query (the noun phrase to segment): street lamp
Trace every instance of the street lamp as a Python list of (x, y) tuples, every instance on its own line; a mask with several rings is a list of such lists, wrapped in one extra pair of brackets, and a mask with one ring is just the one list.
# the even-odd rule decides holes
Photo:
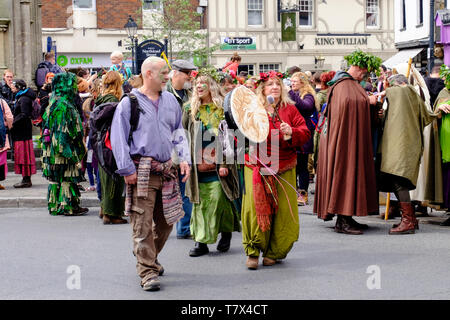
[(324, 57), (320, 55), (321, 56), (315, 56), (315, 62), (316, 68), (320, 68), (319, 69), (323, 68), (324, 63), (325, 59)]
[(136, 74), (136, 57), (137, 41), (138, 43), (137, 36), (137, 30), (138, 26), (131, 16), (132, 15), (129, 15), (128, 20), (124, 27), (126, 30), (128, 36), (131, 41), (132, 53), (132, 64), (133, 74)]

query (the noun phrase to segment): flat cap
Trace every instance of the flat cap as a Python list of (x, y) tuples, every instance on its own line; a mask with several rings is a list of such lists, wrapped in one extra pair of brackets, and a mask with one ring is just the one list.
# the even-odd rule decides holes
[(173, 62), (172, 63), (172, 67), (174, 70), (183, 71), (187, 71), (196, 70), (197, 68), (195, 65), (188, 61), (184, 60), (177, 60)]

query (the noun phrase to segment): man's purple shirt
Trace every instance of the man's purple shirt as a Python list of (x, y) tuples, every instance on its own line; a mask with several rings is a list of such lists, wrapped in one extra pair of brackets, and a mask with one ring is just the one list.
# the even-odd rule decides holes
[(160, 96), (157, 109), (151, 100), (137, 89), (133, 89), (132, 92), (137, 98), (140, 106), (143, 112), (140, 112), (138, 128), (133, 132), (131, 144), (128, 146), (128, 138), (130, 130), (130, 100), (126, 97), (119, 103), (115, 112), (111, 128), (111, 141), (112, 149), (118, 168), (116, 172), (122, 176), (127, 176), (133, 174), (136, 170), (133, 162), (131, 156), (138, 155), (150, 157), (160, 162), (165, 162), (171, 159), (172, 151), (175, 150), (180, 162), (184, 161), (191, 163), (190, 152), (187, 138), (184, 130), (182, 126), (182, 113), (178, 102), (172, 93), (163, 91)]

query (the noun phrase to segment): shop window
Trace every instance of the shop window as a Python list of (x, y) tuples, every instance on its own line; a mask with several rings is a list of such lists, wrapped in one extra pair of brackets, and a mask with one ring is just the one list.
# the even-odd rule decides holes
[(248, 25), (251, 26), (259, 26), (263, 25), (263, 0), (248, 0)]
[(160, 0), (144, 0), (143, 3), (143, 10), (147, 10), (158, 11), (162, 12), (163, 7), (162, 6), (162, 1)]
[(264, 72), (265, 73), (273, 70), (275, 71), (279, 71), (280, 69), (280, 64), (260, 64), (259, 67), (259, 71), (260, 73)]
[(251, 64), (247, 65), (240, 64), (238, 67), (238, 73), (239, 75), (241, 71), (247, 72), (248, 77), (249, 76), (251, 76), (255, 75), (255, 65)]
[(75, 9), (94, 10), (95, 10), (95, 0), (73, 0), (73, 8)]
[(299, 3), (299, 25), (301, 26), (312, 27), (313, 23), (313, 7), (314, 5), (312, 0), (300, 0)]
[(379, 0), (366, 0), (366, 26), (369, 28), (378, 28), (379, 26)]

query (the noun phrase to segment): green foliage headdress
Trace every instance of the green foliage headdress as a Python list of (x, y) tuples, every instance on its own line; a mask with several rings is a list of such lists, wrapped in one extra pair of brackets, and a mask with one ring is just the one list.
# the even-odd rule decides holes
[(450, 69), (447, 65), (443, 64), (442, 63), (439, 74), (440, 76), (440, 77), (444, 79), (445, 87), (446, 85), (447, 90), (450, 90)]
[(210, 66), (211, 67), (205, 67), (200, 69), (195, 77), (204, 76), (208, 76), (218, 83), (220, 83), (224, 76), (224, 75), (217, 71), (218, 70), (214, 67)]
[(379, 69), (382, 63), (382, 59), (373, 55), (369, 53), (364, 52), (358, 49), (350, 54), (350, 55), (345, 56), (344, 59), (351, 65), (357, 66), (361, 68), (367, 68), (368, 72), (375, 72), (378, 76), (379, 72)]
[(78, 91), (77, 86), (77, 76), (72, 73), (57, 73), (53, 79), (52, 84), (52, 97), (63, 97), (72, 98), (76, 95)]

